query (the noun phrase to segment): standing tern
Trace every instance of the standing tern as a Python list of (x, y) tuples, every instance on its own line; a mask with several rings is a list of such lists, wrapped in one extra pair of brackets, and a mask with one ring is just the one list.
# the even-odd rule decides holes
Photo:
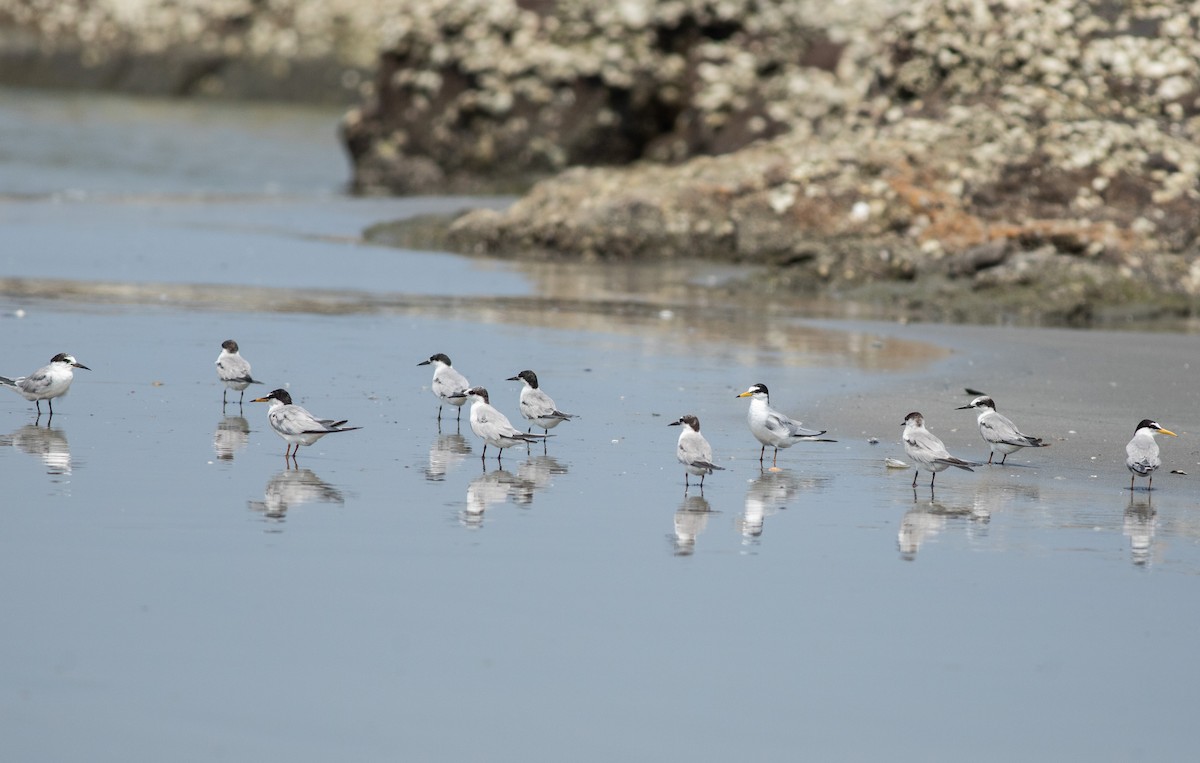
[(1003, 455), (1000, 465), (1004, 465), (1007, 455), (1026, 447), (1048, 447), (1041, 439), (1025, 435), (1019, 431), (1012, 421), (997, 412), (994, 400), (988, 396), (978, 396), (968, 405), (957, 408), (958, 410), (979, 409), (977, 421), (981, 436), (990, 448), (988, 464), (992, 464), (995, 453)]
[(920, 469), (924, 468), (931, 473), (930, 487), (933, 488), (936, 473), (953, 466), (973, 472), (972, 467), (980, 464), (963, 460), (949, 454), (941, 440), (925, 428), (923, 415), (918, 412), (911, 412), (904, 419), (903, 440), (906, 452), (916, 465), (912, 486), (915, 488)]
[[(506, 380), (525, 382), (520, 394), (519, 406), (522, 416), (532, 424), (542, 428), (546, 432), (555, 427), (561, 422), (571, 420), (574, 415), (561, 412), (557, 408), (553, 399), (539, 387), (538, 378), (532, 370), (525, 370)], [(532, 425), (528, 431), (532, 432)]]
[(1148, 490), (1152, 488), (1153, 472), (1159, 468), (1161, 464), (1159, 453), (1159, 447), (1155, 439), (1155, 434), (1163, 434), (1176, 437), (1175, 433), (1160, 426), (1156, 421), (1144, 419), (1137, 426), (1133, 437), (1126, 446), (1126, 466), (1131, 471), (1130, 490), (1134, 490), (1134, 479), (1138, 476), (1149, 477)]
[(266, 396), (251, 401), (270, 403), (268, 418), (271, 427), (288, 444), (285, 453), (285, 460), (289, 454), (294, 461), (300, 445), (310, 446), (324, 436), (331, 433), (357, 430), (362, 427), (343, 427), (347, 420), (318, 419), (303, 407), (293, 403), (290, 393), (283, 389), (276, 389)]
[(59, 353), (52, 358), (49, 364), (28, 375), (11, 379), (0, 375), (0, 386), (11, 388), (27, 400), (36, 402), (38, 419), (41, 415), (40, 400), (47, 400), (51, 418), (53, 414), (53, 399), (67, 394), (72, 383), (74, 368), (92, 370), (78, 362), (71, 354)]
[(435, 367), (431, 385), (432, 392), (439, 400), (438, 419), (440, 423), (443, 404), (448, 403), (458, 408), (458, 420), (461, 420), (461, 410), (468, 398), (468, 390), (471, 386), (467, 379), (460, 373), (452, 367), (450, 358), (442, 353), (432, 355), (428, 360), (420, 362), (418, 366), (433, 364)]
[(700, 432), (700, 422), (696, 416), (687, 414), (667, 426), (683, 426), (678, 440), (677, 451), (677, 458), (685, 467), (685, 494), (689, 486), (688, 474), (701, 476), (700, 487), (703, 492), (704, 477), (716, 470), (724, 470), (724, 468), (713, 463), (713, 449)]
[(239, 354), (239, 344), (232, 338), (221, 343), (222, 350), (218, 358), (215, 362), (219, 379), (226, 388), (223, 392), (223, 405), (227, 404), (226, 395), (229, 390), (240, 392), (239, 405), (243, 405), (244, 391), (250, 384), (262, 384), (251, 377), (251, 365)]
[(790, 447), (798, 442), (806, 441), (815, 442), (836, 442), (836, 440), (819, 438), (828, 430), (815, 430), (805, 428), (801, 423), (771, 408), (769, 404), (769, 392), (766, 384), (753, 384), (748, 390), (736, 396), (739, 398), (752, 397), (747, 415), (747, 419), (751, 433), (763, 445), (760, 454), (760, 466), (765, 458), (765, 447), (772, 446), (774, 450), (772, 468), (777, 468), (776, 463), (779, 449)]
[(485, 442), (480, 460), (486, 460), (486, 446), (491, 445), (497, 448), (497, 460), (500, 464), (503, 449), (518, 444), (536, 442), (550, 436), (546, 434), (536, 434), (522, 433), (511, 424), (507, 417), (490, 404), (488, 392), (484, 387), (473, 387), (465, 391), (467, 395), (475, 398), (470, 411), (470, 425), (473, 432)]

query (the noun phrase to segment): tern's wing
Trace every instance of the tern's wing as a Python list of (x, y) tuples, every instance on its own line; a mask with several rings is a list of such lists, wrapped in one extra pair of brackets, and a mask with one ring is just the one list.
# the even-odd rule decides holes
[(979, 424), (981, 434), (987, 442), (1024, 446), (1037, 445), (1041, 443), (1040, 439), (1027, 436), (1021, 433), (1012, 421), (1000, 414), (995, 413), (985, 417)]
[(229, 355), (222, 358), (217, 361), (217, 365), (219, 378), (223, 381), (239, 381), (252, 382), (251, 371), (250, 364), (240, 356)]
[(471, 385), (465, 377), (451, 366), (441, 366), (435, 375), (433, 385), (438, 394), (444, 397), (464, 397)]
[(713, 452), (711, 446), (703, 436), (693, 431), (690, 435), (686, 433), (679, 441), (678, 450), (678, 457), (680, 461), (686, 464), (698, 466), (706, 466), (710, 468), (722, 468), (713, 466)]
[(769, 407), (765, 424), (767, 429), (773, 434), (780, 437), (816, 437), (824, 434), (826, 430), (815, 430), (804, 427), (802, 423), (785, 415)]
[(1126, 464), (1129, 469), (1140, 474), (1147, 474), (1157, 469), (1161, 464), (1158, 445), (1151, 438), (1146, 444), (1136, 439), (1127, 444), (1127, 455)]
[(300, 405), (285, 405), (274, 411), (272, 420), (277, 429), (283, 434), (294, 435), (308, 433), (337, 431), (331, 427), (324, 421), (318, 419)]
[(528, 418), (536, 418), (553, 416), (556, 412), (554, 402), (551, 397), (540, 389), (527, 388), (521, 397), (520, 404), (523, 415)]
[(942, 441), (928, 430), (918, 429), (906, 435), (905, 440), (915, 448), (925, 453), (927, 457), (934, 460), (951, 458)]
[(49, 373), (49, 366), (42, 368), (26, 377), (20, 377), (14, 380), (15, 386), (19, 389), (30, 394), (37, 394), (44, 391), (50, 387), (53, 382)]
[(489, 406), (485, 408), (481, 408), (478, 412), (473, 414), (475, 420), (480, 425), (481, 431), (489, 433), (495, 436), (508, 438), (521, 437), (525, 435), (514, 427), (504, 414)]

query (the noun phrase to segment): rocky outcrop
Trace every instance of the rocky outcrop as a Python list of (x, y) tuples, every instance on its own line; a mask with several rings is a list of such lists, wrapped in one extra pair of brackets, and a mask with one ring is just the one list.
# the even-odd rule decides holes
[(868, 85), (862, 59), (872, 51), (860, 13), (888, 6), (881, 0), (829, 3), (822, 0), (676, 0), (664, 3), (647, 0), (424, 0), (416, 12), (399, 17), (381, 56), (374, 96), (344, 119), (344, 137), (356, 166), (355, 185), (359, 190), (409, 193), (514, 186), (576, 166), (624, 165), (641, 159), (671, 164), (694, 156), (729, 153), (754, 141), (794, 131), (811, 132), (821, 120), (841, 117)]
[(1200, 228), (1200, 92), (1199, 9), (1182, 3), (1115, 4), (1096, 0), (1021, 1), (925, 0), (914, 3), (880, 30), (869, 86), (852, 108), (829, 114), (815, 129), (801, 129), (723, 156), (694, 159), (681, 165), (575, 170), (541, 183), (507, 212), (476, 211), (455, 222), (450, 234), (457, 247), (478, 253), (602, 258), (702, 256), (790, 265), (790, 274), (772, 281), (780, 289), (849, 289), (878, 281), (902, 281), (932, 274), (982, 297), (1022, 288), (1042, 298), (1077, 304), (1167, 294), (1189, 306), (1200, 291), (1200, 268), (1194, 265)]

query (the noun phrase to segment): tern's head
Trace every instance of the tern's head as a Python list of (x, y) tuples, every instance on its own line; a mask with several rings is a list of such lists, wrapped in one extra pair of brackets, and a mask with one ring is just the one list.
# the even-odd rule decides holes
[(284, 405), (292, 405), (293, 402), (288, 391), (281, 388), (273, 391), (264, 397), (258, 398), (251, 401), (254, 402), (268, 402), (277, 401)]
[(86, 370), (92, 370), (87, 367), (77, 362), (75, 358), (71, 355), (66, 353), (58, 353), (49, 361), (53, 364), (58, 363), (62, 363), (76, 368), (80, 368)]
[(489, 395), (487, 390), (480, 386), (470, 388), (466, 391), (466, 395), (475, 397), (481, 400), (485, 403), (490, 403)]
[(688, 414), (682, 416), (677, 420), (669, 424), (669, 426), (686, 425), (696, 432), (700, 432), (700, 423), (698, 417)]
[(907, 414), (903, 422), (903, 426), (924, 427), (924, 419), (922, 414), (914, 411)]
[(744, 392), (738, 395), (739, 398), (748, 397), (753, 397), (757, 399), (760, 395), (765, 398), (769, 398), (769, 394), (767, 386), (764, 384), (759, 383), (753, 385)]
[(971, 409), (976, 408), (981, 409), (988, 408), (986, 409), (996, 410), (996, 406), (994, 400), (988, 396), (979, 396), (972, 400), (968, 405), (959, 407), (958, 410)]
[(524, 370), (512, 377), (510, 377), (506, 380), (522, 380), (532, 388), (537, 389), (538, 387), (538, 380), (536, 374), (531, 370)]
[(1143, 430), (1147, 430), (1152, 434), (1165, 434), (1173, 437), (1177, 436), (1175, 433), (1160, 426), (1155, 420), (1143, 419), (1137, 426), (1135, 430), (1135, 434)]
[(220, 345), (224, 350), (232, 354), (237, 354), (239, 351), (239, 345), (234, 339), (227, 339)]
[(423, 361), (417, 365), (438, 364), (448, 366), (452, 365), (449, 357), (442, 353), (436, 353), (438, 354), (431, 355), (428, 360)]

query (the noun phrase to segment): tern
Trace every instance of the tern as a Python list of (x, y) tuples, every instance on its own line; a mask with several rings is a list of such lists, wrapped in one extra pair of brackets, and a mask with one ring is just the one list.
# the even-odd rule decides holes
[[(541, 428), (546, 432), (555, 427), (562, 422), (571, 420), (575, 415), (561, 412), (557, 408), (553, 399), (539, 387), (538, 378), (532, 370), (525, 370), (506, 380), (525, 382), (520, 394), (519, 406), (522, 416), (532, 424)], [(532, 433), (532, 425), (528, 431)]]
[(925, 428), (924, 417), (918, 412), (911, 412), (904, 419), (903, 440), (906, 452), (915, 464), (916, 468), (912, 485), (915, 489), (919, 470), (923, 468), (931, 473), (930, 487), (933, 488), (936, 473), (944, 470), (951, 466), (971, 471), (980, 464), (961, 459), (949, 454), (941, 440)]
[(769, 392), (766, 385), (760, 383), (754, 385), (736, 397), (741, 398), (752, 397), (747, 416), (747, 420), (751, 433), (763, 445), (760, 454), (760, 465), (765, 457), (765, 447), (772, 446), (774, 450), (772, 466), (775, 469), (779, 448), (787, 448), (801, 441), (820, 442), (836, 442), (836, 440), (819, 438), (828, 430), (816, 430), (805, 428), (801, 423), (771, 408), (769, 404)]
[(67, 394), (72, 383), (75, 368), (87, 370), (91, 369), (77, 362), (71, 354), (60, 353), (55, 355), (47, 365), (28, 375), (11, 379), (0, 375), (0, 386), (11, 388), (27, 400), (35, 402), (39, 419), (41, 414), (40, 401), (47, 400), (51, 418), (54, 414), (52, 400)]
[(685, 494), (689, 486), (688, 474), (701, 476), (700, 487), (703, 492), (704, 477), (716, 470), (724, 470), (724, 468), (713, 463), (713, 449), (700, 432), (700, 420), (695, 416), (687, 413), (667, 426), (682, 426), (677, 447), (677, 458), (685, 467)]
[(551, 435), (522, 433), (510, 423), (507, 417), (490, 404), (488, 392), (484, 387), (473, 387), (465, 391), (467, 395), (475, 398), (470, 411), (470, 425), (473, 432), (485, 442), (480, 460), (486, 460), (486, 446), (491, 445), (497, 448), (497, 462), (501, 461), (502, 449), (523, 443), (530, 443), (545, 439)]
[(1012, 421), (997, 412), (994, 400), (988, 396), (978, 396), (967, 406), (960, 406), (957, 410), (979, 409), (977, 420), (980, 434), (991, 450), (987, 464), (992, 464), (994, 455), (999, 453), (1003, 456), (1000, 465), (1004, 465), (1007, 455), (1026, 447), (1048, 447), (1041, 438), (1030, 437), (1020, 432)]
[(270, 403), (268, 418), (271, 427), (288, 444), (285, 453), (285, 459), (290, 455), (294, 461), (300, 445), (309, 446), (327, 434), (357, 430), (362, 427), (343, 427), (347, 420), (319, 419), (300, 405), (294, 404), (289, 393), (283, 389), (276, 389), (266, 396), (251, 401)]
[(219, 379), (226, 388), (223, 392), (223, 405), (227, 404), (226, 393), (230, 390), (241, 392), (239, 399), (239, 406), (244, 402), (244, 390), (251, 384), (262, 384), (251, 377), (251, 365), (239, 354), (239, 344), (232, 338), (221, 343), (222, 350), (218, 358), (215, 362)]
[(458, 420), (461, 420), (461, 408), (468, 399), (467, 391), (471, 386), (467, 379), (452, 366), (450, 358), (442, 353), (432, 355), (429, 359), (416, 364), (420, 366), (433, 364), (435, 367), (431, 385), (432, 392), (439, 400), (438, 419), (440, 423), (443, 404), (448, 403), (458, 408)]
[(1159, 447), (1155, 439), (1155, 434), (1163, 434), (1176, 437), (1175, 433), (1160, 426), (1156, 421), (1144, 419), (1137, 426), (1133, 437), (1126, 446), (1126, 465), (1131, 473), (1130, 490), (1134, 489), (1134, 478), (1140, 476), (1149, 478), (1148, 489), (1152, 489), (1153, 472), (1161, 466)]

